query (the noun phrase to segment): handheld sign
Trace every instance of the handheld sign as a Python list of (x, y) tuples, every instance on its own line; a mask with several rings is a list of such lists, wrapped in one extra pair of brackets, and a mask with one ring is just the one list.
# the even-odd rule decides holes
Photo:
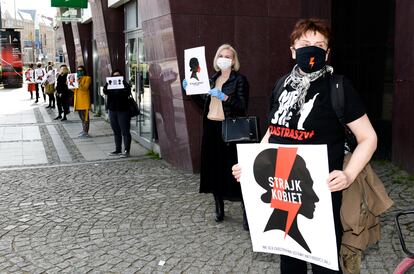
[(67, 85), (69, 89), (75, 89), (79, 87), (78, 79), (77, 77), (77, 73), (70, 73), (69, 75), (68, 73), (67, 80)]
[(30, 69), (31, 70), (27, 70), (25, 73), (25, 83), (35, 83), (34, 78), (34, 70)]
[(106, 77), (107, 88), (108, 90), (117, 89), (124, 89), (124, 85), (123, 83), (124, 77), (122, 76), (119, 76), (115, 77)]
[(184, 56), (185, 78), (187, 82), (186, 94), (189, 95), (203, 94), (207, 94), (210, 89), (210, 85), (205, 57), (205, 47), (204, 46), (200, 47), (192, 48), (184, 50)]
[(327, 150), (326, 145), (289, 145), (267, 144), (237, 144), (238, 161), (242, 171), (240, 181), (249, 225), (253, 251), (281, 254), (322, 266), (334, 270), (338, 270), (338, 264), (335, 229), (331, 199), (331, 195), (326, 182), (329, 174)]

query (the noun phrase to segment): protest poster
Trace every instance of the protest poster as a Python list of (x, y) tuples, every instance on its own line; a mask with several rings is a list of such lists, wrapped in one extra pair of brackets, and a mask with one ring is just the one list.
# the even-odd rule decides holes
[(56, 79), (56, 75), (54, 70), (50, 70), (47, 72), (46, 79), (47, 84), (54, 84)]
[(124, 85), (123, 83), (124, 77), (122, 76), (118, 76), (114, 77), (106, 77), (107, 88), (108, 90), (117, 89), (124, 89)]
[(44, 69), (42, 68), (38, 68), (36, 69), (35, 70), (35, 82), (38, 83), (43, 83), (45, 80), (46, 73)]
[(200, 47), (192, 48), (184, 50), (184, 56), (185, 78), (187, 82), (186, 94), (189, 95), (203, 94), (207, 94), (210, 89), (210, 85), (209, 80), (207, 68), (205, 56), (205, 47), (204, 46)]
[(242, 170), (240, 181), (249, 225), (253, 251), (280, 254), (292, 257), (338, 271), (338, 263), (336, 241), (331, 199), (331, 195), (326, 182), (329, 173), (327, 151), (326, 145), (296, 145), (258, 144), (237, 144), (238, 161)]
[(30, 69), (26, 71), (25, 72), (24, 82), (28, 84), (35, 83), (34, 76), (35, 78), (34, 74), (34, 70)]
[(69, 75), (68, 73), (67, 80), (67, 85), (69, 89), (74, 89), (78, 88), (78, 82), (77, 73), (70, 73)]

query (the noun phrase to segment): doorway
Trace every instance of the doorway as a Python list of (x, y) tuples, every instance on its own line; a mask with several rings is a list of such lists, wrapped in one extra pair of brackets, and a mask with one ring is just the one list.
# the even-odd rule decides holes
[[(333, 36), (332, 45), (332, 64), (336, 73), (342, 74), (350, 79), (363, 101), (368, 115), (379, 137), (377, 150), (375, 156), (384, 159), (391, 159), (391, 141), (392, 131), (391, 127), (392, 115), (392, 102), (394, 87), (393, 83), (394, 73), (394, 27), (395, 5), (393, 0), (379, 1), (365, 1), (351, 0), (349, 1), (332, 1), (332, 26)], [(375, 12), (372, 11), (375, 4)]]
[(132, 87), (131, 90), (133, 96), (140, 108), (141, 114), (135, 117), (131, 121), (131, 131), (143, 145), (149, 148), (152, 148), (155, 141), (155, 135), (153, 113), (151, 94), (151, 89), (149, 81), (148, 63), (147, 63), (145, 55), (145, 46), (142, 31), (137, 31), (126, 34), (126, 71), (127, 81), (129, 81)]

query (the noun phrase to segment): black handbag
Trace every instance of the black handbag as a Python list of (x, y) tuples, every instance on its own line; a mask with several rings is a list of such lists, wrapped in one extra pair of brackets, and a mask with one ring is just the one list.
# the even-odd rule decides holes
[(128, 99), (128, 110), (131, 117), (133, 117), (139, 115), (140, 115), (140, 111), (138, 105), (134, 99), (133, 97), (129, 96)]
[(222, 123), (222, 138), (224, 142), (258, 142), (259, 140), (258, 128), (257, 121), (257, 117), (253, 116), (247, 116), (249, 117), (244, 117), (226, 118)]

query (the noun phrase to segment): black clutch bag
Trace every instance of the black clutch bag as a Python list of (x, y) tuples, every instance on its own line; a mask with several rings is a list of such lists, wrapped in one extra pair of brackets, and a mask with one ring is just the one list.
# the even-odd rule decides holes
[(259, 138), (257, 122), (257, 117), (253, 116), (247, 116), (249, 117), (244, 117), (226, 118), (222, 123), (222, 137), (224, 142), (258, 142)]

